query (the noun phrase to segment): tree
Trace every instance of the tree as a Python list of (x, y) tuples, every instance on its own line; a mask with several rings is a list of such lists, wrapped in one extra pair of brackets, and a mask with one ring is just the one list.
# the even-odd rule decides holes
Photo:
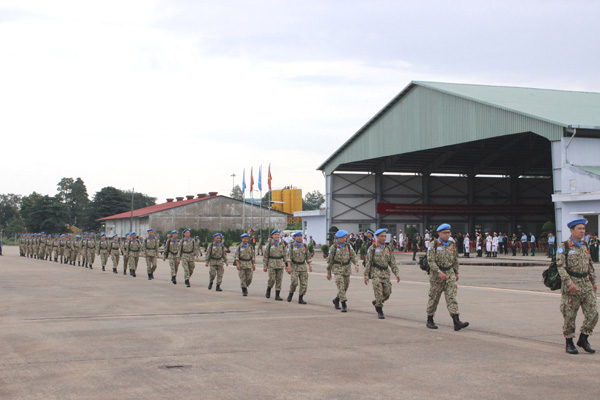
[(269, 207), (269, 203), (271, 192), (272, 191), (267, 191), (267, 192), (263, 197), (261, 201), (261, 203), (262, 207), (268, 208)]
[(73, 178), (62, 178), (57, 185), (58, 195), (57, 193), (57, 198), (67, 206), (68, 212), (68, 220), (69, 224), (83, 228), (89, 220), (89, 199), (86, 186), (82, 179), (78, 177), (75, 181)]
[(21, 202), (21, 196), (13, 194), (2, 194), (0, 197), (0, 229), (4, 228), (8, 225), (11, 220), (15, 218), (20, 219), (19, 209)]
[[(142, 193), (134, 192), (133, 209), (144, 208), (150, 206), (155, 205), (157, 198), (155, 197), (151, 197), (147, 195)], [(127, 201), (131, 202), (131, 193), (133, 193), (129, 190), (123, 192), (129, 200)], [(130, 202), (129, 208), (131, 208), (131, 204)]]
[(321, 206), (325, 201), (324, 195), (320, 191), (316, 190), (316, 191), (306, 193), (305, 197), (303, 201), (303, 211), (314, 210), (319, 210)]
[(30, 195), (22, 198), (21, 211), (21, 215), (26, 227), (29, 232), (39, 232), (56, 233), (64, 231), (65, 227), (68, 222), (68, 209), (59, 196), (52, 197), (34, 192)]
[[(96, 220), (97, 219), (125, 212), (131, 210), (131, 191), (124, 191), (110, 186), (103, 188), (95, 194), (91, 206), (89, 227), (96, 228), (100, 225)], [(156, 198), (142, 193), (134, 193), (133, 205), (134, 209), (148, 207), (156, 204)]]
[(243, 201), (243, 194), (241, 189), (239, 185), (235, 185), (232, 190), (230, 196), (230, 197), (234, 199)]

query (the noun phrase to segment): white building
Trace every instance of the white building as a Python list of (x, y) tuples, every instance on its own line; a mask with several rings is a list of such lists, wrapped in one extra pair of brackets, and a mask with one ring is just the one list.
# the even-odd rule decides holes
[(301, 217), (302, 219), (303, 232), (306, 237), (312, 236), (317, 245), (327, 244), (326, 214), (326, 210), (322, 210), (302, 211), (294, 212), (294, 217)]

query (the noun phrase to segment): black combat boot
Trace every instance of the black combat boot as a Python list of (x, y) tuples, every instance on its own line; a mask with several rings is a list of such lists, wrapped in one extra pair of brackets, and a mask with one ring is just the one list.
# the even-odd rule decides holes
[[(93, 269), (92, 265), (91, 264), (87, 264), (89, 265), (89, 269)], [(104, 266), (103, 269), (104, 271)]]
[(301, 304), (307, 304), (303, 299), (303, 295), (299, 295), (299, 299), (298, 303)]
[(190, 283), (189, 280), (185, 280), (185, 285), (188, 287), (190, 287)]
[(135, 277), (136, 277), (135, 269), (134, 271), (132, 268), (132, 276)]
[(215, 291), (216, 290), (218, 292), (222, 292), (222, 290), (219, 284), (217, 284), (216, 287)]
[(213, 286), (213, 282), (211, 281), (210, 281), (208, 286), (208, 290), (211, 290)]
[(338, 297), (337, 297), (335, 298), (334, 298), (332, 302), (333, 302), (334, 305), (336, 310), (340, 310), (341, 309), (340, 306), (340, 302)]
[(178, 283), (176, 281), (176, 276), (172, 276), (171, 280), (173, 284), (174, 284)]
[(149, 280), (153, 279), (151, 278), (151, 274), (148, 274), (148, 280)]
[(382, 310), (382, 307), (376, 307), (376, 310), (378, 314), (378, 318), (381, 319), (385, 319), (385, 317)]
[(432, 329), (438, 329), (438, 327), (435, 323), (433, 317), (434, 316), (428, 316), (427, 319), (427, 325), (426, 323), (427, 328)]
[(347, 308), (346, 301), (343, 301), (341, 302), (342, 306), (342, 311), (340, 312), (345, 312), (343, 313), (347, 312)]
[(77, 265), (80, 266), (82, 265), (80, 263), (79, 260)]
[(126, 275), (126, 268), (124, 267), (123, 271), (123, 275)]
[(567, 338), (566, 341), (566, 352), (570, 354), (578, 354), (578, 351), (573, 342), (573, 339), (571, 338)]
[(154, 278), (153, 271), (150, 275), (150, 276), (153, 281)]
[(291, 302), (293, 297), (294, 293), (289, 293), (287, 299), (288, 302)]
[(116, 268), (113, 268), (113, 273), (115, 274), (119, 273), (118, 272)]
[(267, 299), (269, 299), (271, 294), (271, 287), (267, 287), (265, 296), (266, 296)]
[(592, 354), (596, 352), (595, 351), (590, 345), (588, 341), (588, 335), (583, 335), (585, 334), (581, 333), (578, 340), (577, 345), (578, 346), (582, 348), (587, 352)]
[(247, 288), (241, 288), (243, 296), (247, 296)]
[(458, 331), (469, 326), (469, 323), (467, 322), (461, 322), (459, 318), (459, 314), (454, 314), (456, 315), (452, 315), (452, 317), (454, 324), (454, 330), (457, 331)]
[(275, 299), (276, 301), (280, 301), (284, 300), (280, 297), (280, 290), (276, 290), (276, 294)]

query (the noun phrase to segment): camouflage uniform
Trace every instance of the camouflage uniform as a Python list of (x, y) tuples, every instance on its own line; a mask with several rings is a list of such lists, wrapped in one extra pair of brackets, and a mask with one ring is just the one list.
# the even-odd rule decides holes
[(158, 251), (160, 246), (158, 238), (154, 237), (149, 237), (144, 240), (143, 245), (143, 251), (145, 255), (147, 270), (148, 275), (152, 276), (155, 271), (157, 267), (157, 258), (159, 253)]
[(86, 236), (85, 238), (83, 238), (81, 242), (81, 246), (79, 250), (78, 261), (80, 258), (81, 262), (81, 266), (86, 266), (87, 268), (87, 242), (88, 240)]
[(288, 259), (291, 263), (291, 282), (289, 292), (291, 294), (295, 293), (298, 284), (300, 285), (299, 294), (300, 296), (304, 296), (307, 290), (308, 276), (308, 269), (307, 262), (311, 259), (314, 254), (309, 252), (306, 244), (302, 243), (298, 244), (295, 240), (288, 246), (287, 255), (288, 253)]
[[(459, 308), (456, 300), (457, 290), (456, 277), (459, 268), (458, 259), (458, 255), (454, 242), (449, 241), (446, 247), (438, 238), (430, 243), (427, 254), (427, 258), (430, 269), (430, 282), (429, 299), (426, 311), (428, 316), (434, 316), (442, 293), (445, 293), (447, 308), (451, 316), (459, 314)], [(448, 277), (445, 281), (440, 278), (440, 272), (444, 272)]]
[(126, 239), (122, 242), (121, 243), (121, 253), (123, 256), (124, 263), (123, 266), (123, 274), (126, 275), (126, 271), (128, 267), (129, 263), (129, 258), (127, 250), (129, 243), (130, 239), (124, 238)]
[(399, 275), (399, 270), (396, 264), (396, 261), (390, 246), (386, 245), (381, 246), (377, 244), (374, 244), (369, 247), (366, 258), (366, 265), (364, 273), (365, 280), (371, 276), (373, 289), (375, 297), (375, 301), (374, 305), (377, 307), (382, 307), (384, 302), (388, 300), (392, 292), (392, 284), (390, 280), (390, 267), (394, 275)]
[(52, 243), (52, 252), (53, 252), (52, 256), (54, 261), (57, 262), (59, 257), (59, 250), (60, 242), (60, 238), (56, 236), (56, 237), (53, 238)]
[[(109, 245), (110, 246), (108, 246), (113, 266), (113, 272), (117, 273), (116, 272), (119, 262), (120, 255), (121, 251), (121, 247), (118, 241), (111, 241)], [(103, 263), (105, 262), (102, 257), (102, 249), (99, 243), (98, 255), (99, 254), (100, 255)], [(124, 270), (125, 272), (125, 268), (124, 266)]]
[(64, 249), (66, 259), (66, 263), (73, 264), (72, 256), (73, 252), (73, 239), (70, 237), (68, 237), (65, 243), (65, 251)]
[(37, 258), (42, 260), (45, 252), (45, 236), (39, 236), (37, 240), (37, 246), (36, 250)]
[(60, 262), (62, 263), (66, 263), (66, 252), (65, 254), (67, 239), (64, 237), (63, 236), (60, 240), (59, 245), (59, 250)]
[(76, 260), (77, 261), (81, 246), (81, 240), (74, 239), (76, 240), (72, 241), (70, 258), (73, 265), (75, 265)]
[[(592, 335), (593, 330), (598, 321), (597, 300), (592, 286), (596, 283), (595, 271), (587, 244), (582, 239), (581, 246), (569, 239), (568, 243), (569, 247), (567, 252), (563, 241), (559, 246), (556, 257), (558, 270), (562, 281), (562, 296), (560, 309), (564, 319), (563, 332), (565, 339), (573, 338), (575, 333), (575, 323), (577, 314), (580, 306), (584, 315), (584, 320), (580, 330), (583, 335)], [(571, 283), (575, 284), (579, 290), (573, 293), (567, 290)], [(568, 256), (568, 266), (565, 262)]]
[(45, 260), (49, 260), (52, 261), (52, 244), (53, 240), (51, 235), (48, 235), (46, 239), (46, 243)]
[(356, 254), (349, 244), (340, 245), (336, 240), (329, 252), (327, 270), (328, 274), (332, 274), (335, 275), (335, 280), (338, 290), (338, 295), (336, 299), (342, 302), (347, 301), (346, 293), (349, 287), (350, 277), (352, 273), (351, 268), (351, 264), (357, 264)]
[(170, 267), (171, 268), (171, 272), (172, 282), (176, 278), (178, 270), (179, 263), (179, 259), (178, 254), (180, 249), (181, 241), (177, 238), (170, 238), (165, 245), (165, 252), (164, 257), (168, 258)]
[(253, 278), (253, 267), (255, 263), (255, 254), (254, 250), (249, 243), (246, 247), (242, 243), (236, 247), (235, 251), (234, 260), (234, 264), (239, 261), (239, 275), (241, 288), (246, 290), (251, 283)]
[[(94, 237), (91, 234), (88, 238), (86, 252), (86, 262), (91, 268), (95, 260), (96, 251), (97, 247), (97, 244)], [(106, 262), (101, 266), (105, 267)]]
[[(104, 271), (108, 260), (109, 253), (111, 252), (111, 242), (108, 241), (105, 236), (102, 236), (100, 240), (97, 244), (95, 251), (96, 254), (100, 256), (102, 270), (103, 269)], [(116, 251), (117, 258), (117, 262), (113, 264), (113, 268), (116, 269), (118, 262), (118, 243)], [(94, 259), (94, 256), (92, 256), (92, 263)]]
[(288, 261), (288, 255), (285, 242), (281, 239), (277, 245), (273, 240), (270, 240), (264, 251), (264, 256), (263, 260), (264, 264), (268, 269), (268, 288), (273, 288), (274, 285), (277, 292), (281, 290), (283, 272), (284, 268)]
[(225, 249), (223, 243), (216, 244), (217, 243), (212, 242), (207, 249), (206, 258), (209, 264), (209, 276), (210, 284), (212, 284), (216, 276), (216, 283), (219, 287), (222, 282), (224, 271), (224, 265), (227, 261)]
[(195, 266), (195, 259), (198, 255), (198, 250), (195, 243), (193, 239), (184, 237), (181, 242), (181, 247), (180, 245), (178, 256), (181, 261), (181, 264), (184, 271), (184, 278), (186, 282), (186, 285), (189, 285), (189, 280), (194, 272)]
[(130, 274), (135, 277), (135, 272), (137, 271), (137, 267), (139, 260), (140, 253), (142, 246), (141, 242), (137, 239), (131, 239), (128, 244), (127, 249), (127, 253), (129, 260), (129, 264)]

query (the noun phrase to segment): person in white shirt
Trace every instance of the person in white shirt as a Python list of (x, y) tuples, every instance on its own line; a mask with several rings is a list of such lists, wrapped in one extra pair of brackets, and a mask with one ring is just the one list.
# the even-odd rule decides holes
[(400, 251), (404, 252), (406, 244), (405, 243), (405, 236), (402, 231), (403, 230), (399, 230), (398, 239), (398, 244), (400, 248)]
[(492, 253), (492, 238), (490, 234), (486, 232), (486, 239), (485, 237), (486, 245), (486, 256), (487, 258), (491, 257)]
[(468, 258), (470, 257), (470, 240), (468, 232), (467, 235), (466, 233), (463, 241), (465, 257)]
[(499, 242), (498, 234), (495, 231), (492, 240), (492, 255), (493, 257), (497, 257)]

